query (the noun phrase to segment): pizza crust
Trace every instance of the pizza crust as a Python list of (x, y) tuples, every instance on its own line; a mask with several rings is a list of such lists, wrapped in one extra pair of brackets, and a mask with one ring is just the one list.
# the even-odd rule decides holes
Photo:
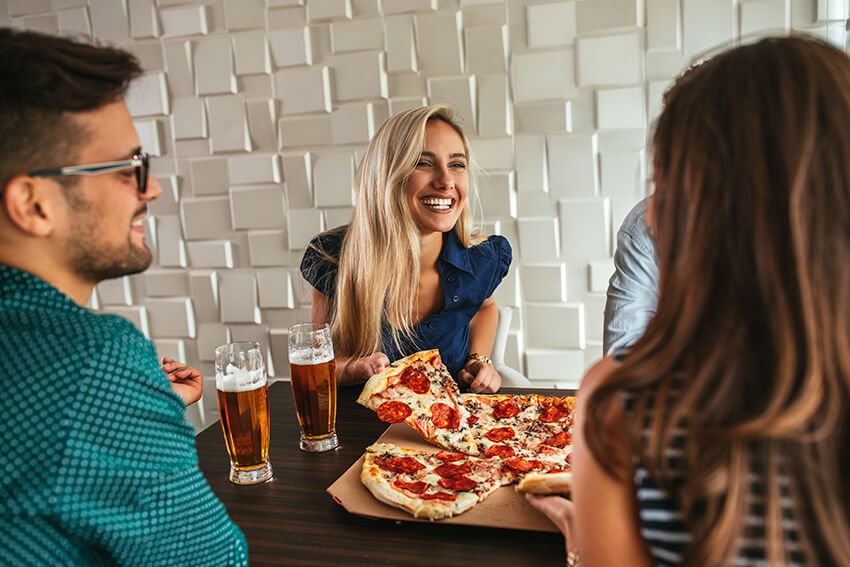
[(541, 494), (569, 494), (571, 490), (571, 484), (572, 472), (560, 472), (558, 473), (529, 473), (515, 486), (515, 490), (520, 493)]
[(406, 368), (413, 363), (420, 361), (429, 361), (432, 357), (440, 355), (437, 349), (420, 351), (393, 362), (381, 372), (372, 376), (365, 384), (361, 393), (357, 399), (357, 403), (375, 411), (377, 399), (376, 396), (386, 391), (389, 386), (390, 379), (401, 373)]

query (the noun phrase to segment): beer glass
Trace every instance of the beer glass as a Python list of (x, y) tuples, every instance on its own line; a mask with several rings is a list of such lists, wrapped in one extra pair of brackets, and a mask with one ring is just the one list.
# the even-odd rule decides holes
[(289, 330), (289, 355), (293, 396), (301, 433), (299, 446), (303, 451), (320, 452), (336, 448), (339, 444), (335, 430), (337, 386), (334, 355), (329, 326), (306, 323), (293, 326)]
[(216, 386), (221, 425), (231, 465), (229, 480), (236, 484), (255, 484), (264, 482), (272, 478), (273, 472), (268, 456), (269, 448), (270, 424), (267, 375), (260, 345), (256, 342), (234, 342), (217, 347), (215, 351)]

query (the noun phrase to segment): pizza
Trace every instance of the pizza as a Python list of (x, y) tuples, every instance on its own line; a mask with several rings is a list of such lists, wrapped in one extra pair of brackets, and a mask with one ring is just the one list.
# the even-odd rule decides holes
[(376, 443), (366, 449), (366, 454), (361, 474), (361, 481), (378, 500), (406, 510), (415, 517), (436, 520), (446, 518), (465, 512), (501, 486), (512, 482), (514, 477), (503, 469), (501, 462), (497, 459), (481, 459), (461, 454), (442, 451), (432, 452), (403, 448), (387, 443)]
[[(575, 398), (533, 394), (513, 395), (487, 395), (462, 393), (442, 362), (436, 349), (415, 353), (391, 364), (382, 372), (370, 377), (357, 401), (376, 412), (378, 418), (387, 423), (406, 423), (427, 441), (447, 451), (499, 465), (501, 484), (509, 484), (519, 479), (518, 490), (538, 493), (567, 492), (571, 478), (571, 435)], [(362, 481), (377, 496), (374, 485), (376, 476), (366, 474), (365, 464)], [(410, 507), (378, 497), (383, 501), (411, 511)], [(472, 503), (471, 507), (490, 492), (486, 491)], [(469, 497), (462, 497), (464, 503), (471, 501)]]

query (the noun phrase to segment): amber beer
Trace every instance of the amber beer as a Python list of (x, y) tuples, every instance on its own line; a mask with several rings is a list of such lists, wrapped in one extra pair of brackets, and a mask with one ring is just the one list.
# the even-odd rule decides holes
[(267, 383), (249, 390), (241, 391), (227, 391), (217, 390), (218, 401), (220, 410), (220, 420), (228, 453), (235, 467), (241, 470), (261, 468), (268, 463), (269, 431), (269, 408)]
[(291, 377), (294, 400), (299, 423), (304, 436), (308, 439), (323, 439), (334, 433), (336, 416), (336, 389), (335, 360), (331, 358), (317, 362), (311, 361), (308, 356), (299, 360), (291, 360)]
[(267, 378), (262, 351), (256, 342), (227, 343), (216, 349), (216, 386), (221, 426), (231, 466), (229, 479), (236, 484), (255, 484), (272, 479), (273, 473), (269, 459), (270, 421)]
[(327, 324), (304, 323), (289, 328), (289, 356), (293, 399), (301, 431), (299, 447), (304, 451), (321, 452), (336, 448), (339, 443), (335, 430), (337, 385), (334, 354), (330, 331)]

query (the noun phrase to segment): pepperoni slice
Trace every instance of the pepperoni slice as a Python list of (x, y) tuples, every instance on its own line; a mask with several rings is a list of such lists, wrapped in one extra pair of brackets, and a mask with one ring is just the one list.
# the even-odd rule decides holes
[(514, 417), (520, 413), (520, 408), (514, 401), (507, 399), (509, 400), (503, 400), (498, 402), (494, 405), (493, 412), (494, 417), (498, 419), (505, 419)]
[(432, 415), (431, 419), (435, 426), (439, 428), (454, 430), (458, 428), (460, 424), (460, 419), (456, 410), (445, 404), (439, 402), (431, 405), (430, 410)]
[(506, 445), (492, 445), (485, 450), (485, 457), (497, 457), (504, 458), (513, 457), (515, 453), (514, 449)]
[(422, 494), (421, 493), (420, 498), (424, 500), (435, 500), (452, 501), (456, 500), (456, 494), (449, 493), (443, 492), (438, 492), (434, 493)]
[(510, 427), (501, 427), (492, 429), (485, 434), (486, 438), (495, 443), (500, 443), (507, 440), (515, 437), (515, 431)]
[(381, 421), (389, 423), (396, 423), (404, 421), (409, 416), (412, 414), (412, 409), (406, 403), (398, 401), (389, 401), (380, 405), (376, 411), (378, 417)]
[(472, 472), (468, 463), (457, 465), (450, 463), (446, 463), (433, 469), (435, 473), (444, 478), (451, 478), (463, 476)]
[(539, 419), (544, 422), (553, 423), (558, 421), (568, 416), (569, 412), (554, 405), (545, 405), (541, 413)]
[(470, 427), (472, 426), (479, 421), (479, 418), (473, 415), (471, 415), (467, 418), (467, 422)]
[(434, 369), (439, 368), (443, 364), (439, 354), (437, 354), (430, 359), (429, 362)]
[(434, 456), (439, 460), (445, 463), (466, 459), (466, 455), (458, 453), (450, 453), (442, 450), (437, 452)]
[(416, 494), (421, 494), (425, 492), (428, 488), (428, 484), (422, 481), (412, 482), (406, 482), (400, 479), (396, 479), (394, 482), (395, 486)]
[(535, 468), (535, 463), (527, 460), (520, 457), (513, 457), (505, 460), (505, 465), (509, 468), (517, 472), (527, 472)]
[(465, 476), (458, 476), (460, 477), (442, 478), (437, 483), (444, 488), (459, 491), (470, 491), (475, 488), (478, 484), (477, 482)]
[(571, 453), (566, 456), (565, 461), (566, 464), (571, 467), (571, 461), (572, 453)]
[(543, 444), (554, 447), (562, 448), (571, 444), (571, 434), (566, 431), (561, 431), (555, 435), (544, 440)]
[(413, 457), (380, 457), (375, 460), (378, 467), (384, 470), (399, 473), (413, 473), (425, 468), (425, 466)]
[(415, 393), (420, 394), (424, 394), (430, 392), (430, 382), (426, 375), (420, 370), (413, 368), (408, 368), (402, 373), (401, 382)]

